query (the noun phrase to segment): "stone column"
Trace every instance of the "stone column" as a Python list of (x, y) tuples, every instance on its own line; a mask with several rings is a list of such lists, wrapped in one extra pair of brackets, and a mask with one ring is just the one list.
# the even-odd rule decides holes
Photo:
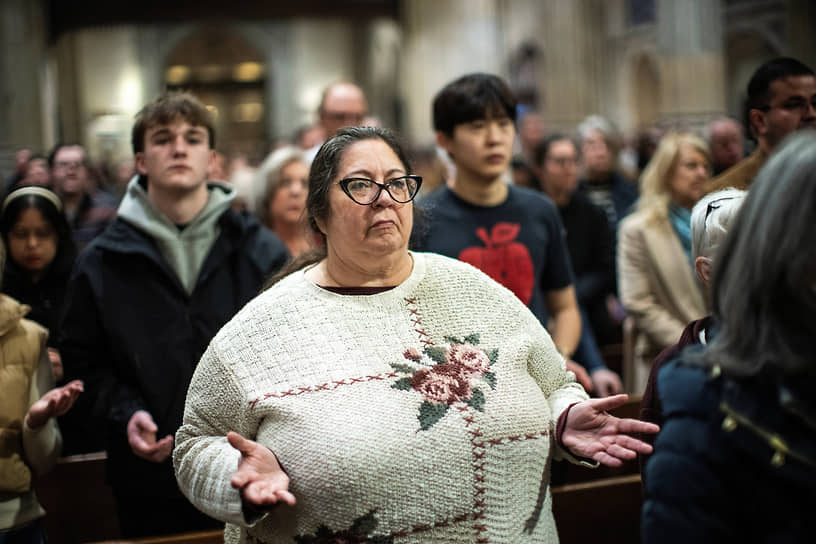
[(410, 139), (422, 144), (431, 143), (434, 138), (431, 116), (431, 105), (434, 96), (443, 86), (457, 77), (473, 71), (484, 71), (506, 76), (504, 65), (505, 58), (500, 31), (498, 2), (494, 0), (412, 0), (402, 3), (401, 21), (404, 31), (404, 43), (400, 82), (400, 99), (404, 104), (405, 135)]
[(808, 65), (811, 69), (816, 70), (816, 33), (814, 29), (816, 25), (816, 3), (812, 0), (788, 0), (786, 13), (788, 33), (790, 42), (790, 55)]
[(48, 116), (47, 105), (53, 102), (45, 99), (44, 94), (49, 88), (49, 66), (47, 46), (45, 8), (42, 0), (4, 0), (0, 5), (0, 128), (0, 173), (4, 182), (6, 176), (12, 173), (14, 152), (21, 148), (29, 148), (36, 152), (45, 152), (54, 143), (54, 123)]
[(670, 120), (684, 122), (697, 127), (707, 121), (710, 116), (726, 111), (724, 43), (721, 0), (658, 0), (657, 29), (658, 52), (660, 57), (661, 91), (661, 117)]

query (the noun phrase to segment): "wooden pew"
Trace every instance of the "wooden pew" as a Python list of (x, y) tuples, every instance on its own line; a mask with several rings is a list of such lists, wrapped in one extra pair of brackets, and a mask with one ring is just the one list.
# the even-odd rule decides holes
[(52, 471), (37, 480), (35, 484), (35, 490), (39, 500), (47, 512), (45, 520), (49, 538), (49, 544), (72, 544), (120, 537), (120, 532), (111, 488), (105, 484), (104, 470), (106, 459), (105, 451), (94, 453), (60, 458)]
[(640, 540), (640, 512), (642, 504), (641, 482), (639, 474), (632, 474), (582, 483), (552, 487), (553, 511), (561, 544), (581, 544), (593, 542), (607, 544), (637, 544)]
[(92, 544), (220, 544), (224, 542), (223, 529), (206, 531), (185, 533), (174, 535), (133, 539), (119, 539), (102, 541)]

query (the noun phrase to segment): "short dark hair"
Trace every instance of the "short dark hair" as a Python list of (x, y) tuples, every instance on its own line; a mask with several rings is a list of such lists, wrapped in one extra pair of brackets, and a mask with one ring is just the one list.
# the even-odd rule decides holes
[(166, 91), (145, 106), (137, 113), (132, 131), (132, 147), (135, 154), (144, 151), (145, 134), (148, 129), (160, 125), (164, 125), (172, 123), (178, 119), (182, 119), (191, 125), (205, 127), (208, 133), (210, 150), (215, 148), (215, 132), (213, 118), (208, 109), (192, 93), (177, 91)]
[(553, 143), (560, 141), (569, 141), (575, 149), (578, 156), (580, 156), (580, 147), (574, 138), (564, 133), (553, 133), (540, 142), (536, 147), (534, 151), (534, 160), (536, 166), (542, 166)]
[[(745, 126), (752, 128), (750, 120), (750, 110), (759, 109), (765, 107), (770, 99), (770, 86), (774, 81), (793, 76), (814, 76), (813, 70), (798, 60), (790, 57), (778, 57), (764, 63), (754, 72), (749, 81), (747, 88), (747, 96), (745, 110)], [(753, 129), (748, 131), (753, 137)]]
[(816, 336), (816, 244), (816, 158), (816, 135), (809, 130), (790, 134), (759, 173), (717, 257), (713, 283), (714, 313), (722, 328), (707, 350), (696, 358), (707, 366), (720, 365), (724, 371), (736, 376), (755, 376), (766, 371), (801, 382), (809, 395), (816, 384), (816, 361), (813, 357), (813, 340)]
[(517, 101), (510, 87), (499, 77), (491, 74), (483, 73), (471, 73), (463, 76), (448, 84), (439, 91), (434, 99), (432, 108), (434, 129), (452, 137), (456, 125), (490, 117), (506, 117), (515, 122)]

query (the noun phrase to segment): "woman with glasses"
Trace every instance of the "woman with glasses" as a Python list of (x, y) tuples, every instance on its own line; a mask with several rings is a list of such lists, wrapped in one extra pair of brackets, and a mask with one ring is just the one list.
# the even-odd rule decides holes
[(651, 363), (661, 350), (677, 342), (686, 324), (705, 315), (706, 307), (702, 293), (693, 273), (691, 250), (690, 214), (693, 207), (704, 194), (704, 185), (711, 175), (708, 147), (700, 138), (688, 133), (671, 133), (663, 137), (641, 177), (641, 195), (636, 205), (636, 211), (622, 221), (618, 235), (617, 261), (620, 298), (637, 331), (635, 340), (632, 383), (633, 393), (643, 393)]
[(642, 514), (643, 543), (731, 542), (786, 543), (812, 542), (816, 529), (813, 507), (816, 491), (816, 329), (816, 135), (805, 130), (786, 139), (758, 174), (719, 252), (713, 284), (713, 314), (720, 329), (705, 349), (688, 348), (676, 361), (667, 365), (658, 375), (658, 388), (666, 422), (655, 444), (655, 451), (646, 467), (646, 498)]
[(323, 145), (311, 166), (307, 207), (311, 226), (325, 238), (325, 245), (295, 263), (292, 271), (247, 305), (213, 340), (195, 372), (188, 394), (183, 425), (177, 434), (174, 461), (180, 487), (198, 508), (228, 523), (225, 538), (229, 542), (475, 542), (481, 539), (512, 542), (549, 542), (557, 539), (549, 491), (550, 457), (617, 465), (650, 447), (624, 433), (657, 431), (653, 424), (614, 418), (605, 411), (624, 402), (625, 396), (590, 400), (566, 369), (545, 329), (516, 296), (470, 265), (435, 254), (410, 252), (408, 245), (413, 225), (413, 200), (422, 185), (392, 134), (379, 128), (345, 128)]

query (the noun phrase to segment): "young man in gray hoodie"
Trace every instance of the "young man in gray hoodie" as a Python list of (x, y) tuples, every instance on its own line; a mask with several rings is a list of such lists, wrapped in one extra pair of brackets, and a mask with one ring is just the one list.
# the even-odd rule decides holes
[(209, 111), (193, 96), (185, 93), (165, 93), (142, 109), (133, 128), (132, 141), (138, 173), (130, 182), (114, 223), (83, 252), (77, 262), (66, 299), (60, 345), (66, 377), (84, 379), (86, 395), (80, 424), (66, 428), (66, 441), (77, 452), (103, 443), (108, 453), (107, 478), (113, 489), (123, 536), (130, 537), (174, 533), (218, 526), (217, 522), (196, 511), (178, 490), (170, 457), (175, 432), (181, 423), (186, 393), (194, 368), (216, 331), (259, 291), (266, 277), (281, 267), (289, 256), (278, 238), (249, 216), (229, 210), (235, 192), (223, 184), (206, 182), (207, 165), (214, 159), (214, 127)]

